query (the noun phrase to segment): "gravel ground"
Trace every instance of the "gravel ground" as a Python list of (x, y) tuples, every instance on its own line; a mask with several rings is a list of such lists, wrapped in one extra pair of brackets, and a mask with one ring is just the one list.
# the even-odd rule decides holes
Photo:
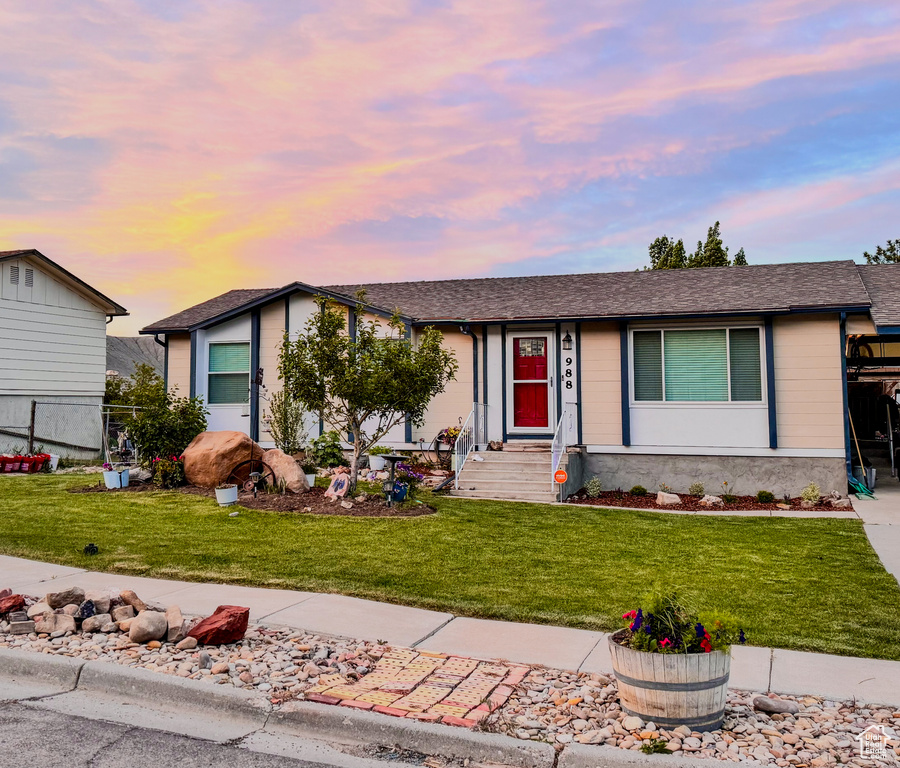
[[(780, 697), (798, 704), (797, 715), (767, 714), (754, 710), (753, 699), (759, 693), (731, 690), (723, 729), (708, 733), (691, 732), (687, 727), (668, 730), (626, 715), (619, 707), (613, 676), (591, 675), (534, 667), (505, 704), (492, 714), (480, 728), (528, 740), (545, 741), (560, 747), (568, 743), (603, 744), (634, 750), (661, 740), (672, 753), (739, 762), (753, 760), (782, 767), (815, 768), (841, 763), (860, 766), (895, 765), (900, 748), (896, 734), (890, 746), (896, 756), (884, 762), (860, 757), (856, 736), (871, 725), (885, 724), (897, 734), (900, 729), (900, 711), (884, 707), (867, 707), (850, 702), (835, 702), (813, 697)], [(144, 645), (131, 642), (121, 633), (68, 633), (57, 637), (5, 634), (6, 626), (0, 623), (0, 646), (92, 660), (100, 660), (258, 692), (277, 704), (303, 696), (304, 690), (331, 680), (355, 680), (371, 671), (389, 646), (251, 624), (242, 643), (180, 650), (171, 644), (155, 642)]]

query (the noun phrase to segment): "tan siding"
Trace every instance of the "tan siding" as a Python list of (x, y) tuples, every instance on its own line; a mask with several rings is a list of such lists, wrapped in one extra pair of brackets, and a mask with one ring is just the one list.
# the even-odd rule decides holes
[(780, 318), (773, 320), (775, 378), (777, 412), (778, 442), (780, 448), (844, 448), (843, 393), (839, 318), (834, 315), (809, 315)]
[(849, 335), (876, 335), (876, 329), (874, 323), (868, 315), (848, 315), (846, 325), (846, 333)]
[(167, 384), (169, 391), (177, 391), (178, 396), (186, 397), (190, 394), (191, 354), (190, 334), (179, 334), (167, 336), (168, 353), (167, 374)]
[(583, 440), (585, 444), (606, 445), (621, 445), (622, 430), (621, 417), (620, 340), (618, 325), (614, 323), (583, 323), (581, 331), (581, 382)]
[(454, 353), (459, 367), (455, 379), (449, 382), (444, 392), (434, 398), (427, 412), (424, 427), (412, 430), (413, 441), (417, 441), (420, 437), (430, 444), (440, 430), (446, 427), (458, 425), (461, 417), (464, 421), (473, 407), (473, 365), (472, 338), (455, 330), (444, 330), (443, 346)]
[[(265, 306), (260, 310), (260, 341), (259, 364), (264, 370), (264, 382), (266, 394), (270, 396), (282, 388), (282, 383), (278, 377), (278, 361), (285, 330), (285, 306), (283, 301)], [(268, 403), (261, 398), (259, 411), (260, 419), (260, 439), (264, 442), (270, 440), (271, 436), (262, 420), (263, 416), (268, 409)]]

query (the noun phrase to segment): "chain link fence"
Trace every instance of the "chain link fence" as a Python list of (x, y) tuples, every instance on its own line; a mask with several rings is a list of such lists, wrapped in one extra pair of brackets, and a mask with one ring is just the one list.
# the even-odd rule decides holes
[(0, 425), (0, 453), (9, 454), (49, 453), (73, 461), (105, 461), (128, 464), (137, 463), (139, 451), (131, 439), (125, 426), (125, 419), (135, 414), (140, 409), (128, 406), (111, 406), (95, 403), (51, 402), (32, 401), (29, 424)]

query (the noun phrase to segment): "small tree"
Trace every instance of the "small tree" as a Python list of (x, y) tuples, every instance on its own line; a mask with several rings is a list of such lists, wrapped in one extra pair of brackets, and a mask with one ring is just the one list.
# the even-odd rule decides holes
[(156, 457), (167, 458), (180, 455), (194, 438), (206, 429), (208, 412), (204, 407), (202, 399), (198, 397), (176, 397), (174, 393), (164, 392), (162, 399), (144, 406), (133, 415), (126, 416), (123, 420), (132, 438), (140, 448), (144, 464)]
[(164, 380), (156, 371), (154, 367), (148, 364), (138, 364), (133, 374), (129, 378), (115, 377), (107, 378), (104, 402), (109, 405), (147, 407), (164, 401), (166, 392)]
[(429, 403), (455, 375), (458, 366), (452, 353), (442, 349), (442, 333), (430, 326), (420, 332), (417, 344), (413, 344), (402, 321), (396, 314), (387, 323), (388, 336), (376, 322), (364, 322), (364, 294), (360, 293), (352, 328), (341, 308), (324, 297), (316, 297), (319, 310), (307, 322), (303, 333), (293, 342), (286, 336), (280, 353), (279, 372), (285, 390), (307, 410), (320, 413), (321, 420), (351, 437), (353, 450), (350, 466), (350, 493), (354, 492), (361, 455), (385, 436), (392, 428), (405, 420), (415, 426), (421, 426)]
[(871, 265), (900, 263), (900, 238), (893, 240), (886, 240), (886, 247), (877, 246), (875, 254), (864, 252), (863, 256), (866, 258), (867, 263)]
[(283, 390), (271, 395), (269, 413), (264, 416), (273, 440), (277, 448), (290, 455), (296, 454), (307, 447), (308, 435), (304, 427), (304, 419), (305, 413), (301, 405)]

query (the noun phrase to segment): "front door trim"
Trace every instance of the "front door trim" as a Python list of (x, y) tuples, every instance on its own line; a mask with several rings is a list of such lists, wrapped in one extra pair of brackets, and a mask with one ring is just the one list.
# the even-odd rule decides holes
[[(557, 379), (555, 329), (552, 325), (525, 329), (518, 328), (514, 331), (506, 329), (504, 349), (505, 398), (508, 404), (505, 416), (505, 428), (506, 436), (511, 439), (546, 439), (554, 434), (558, 416), (556, 391), (558, 387)], [(546, 339), (547, 348), (548, 408), (548, 424), (546, 428), (522, 427), (515, 427), (514, 364), (513, 358), (515, 339), (542, 337)]]

